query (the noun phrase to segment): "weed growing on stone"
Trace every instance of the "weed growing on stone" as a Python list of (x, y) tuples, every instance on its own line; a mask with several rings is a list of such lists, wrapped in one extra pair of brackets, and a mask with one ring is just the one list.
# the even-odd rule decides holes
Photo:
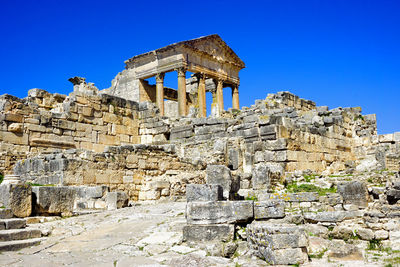
[(53, 184), (42, 184), (36, 183), (26, 182), (26, 184), (33, 186), (56, 186)]
[(297, 183), (298, 182), (294, 181), (293, 182), (287, 185), (287, 191), (291, 193), (308, 192), (316, 192), (321, 196), (323, 196), (327, 194), (328, 193), (336, 193), (336, 187), (327, 188), (323, 188), (316, 186), (312, 184), (305, 184), (297, 185)]
[(0, 185), (3, 181), (4, 177), (2, 173), (0, 173)]
[(324, 255), (327, 250), (326, 248), (324, 249), (320, 252), (315, 254), (309, 254), (309, 257), (312, 258), (321, 259)]
[(382, 249), (382, 245), (380, 240), (374, 239), (372, 239), (371, 241), (370, 239), (367, 250), (380, 250)]
[(249, 196), (244, 199), (247, 200), (258, 201), (258, 200), (257, 196)]

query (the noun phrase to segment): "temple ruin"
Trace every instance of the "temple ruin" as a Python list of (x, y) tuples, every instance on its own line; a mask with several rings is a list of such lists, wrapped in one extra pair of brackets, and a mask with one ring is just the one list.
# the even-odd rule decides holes
[[(127, 247), (138, 255), (150, 257), (155, 253), (162, 255), (168, 239), (180, 237), (174, 242), (188, 251), (199, 250), (197, 256), (187, 252), (172, 257), (198, 257), (207, 258), (207, 254), (225, 259), (226, 266), (240, 264), (303, 264), (318, 258), (343, 260), (350, 258), (371, 263), (370, 251), (379, 246), (380, 253), (400, 251), (400, 132), (378, 135), (375, 114), (363, 114), (360, 107), (327, 107), (285, 91), (271, 94), (247, 107), (239, 107), (239, 72), (246, 65), (217, 34), (180, 42), (125, 60), (125, 69), (115, 77), (110, 88), (101, 90), (83, 77), (70, 78), (73, 88), (69, 95), (53, 94), (38, 88), (31, 89), (24, 99), (5, 94), (0, 96), (0, 173), (5, 175), (0, 187), (0, 251), (14, 250), (44, 242), (46, 249), (56, 245), (43, 229), (50, 228), (43, 221), (37, 229), (34, 222), (75, 215), (97, 213), (104, 220), (103, 212), (128, 207), (140, 210), (138, 200), (145, 205), (169, 201), (173, 207), (180, 207), (182, 211), (169, 211), (183, 222), (177, 234), (167, 233), (164, 241), (143, 238)], [(178, 89), (164, 87), (164, 77), (167, 72), (177, 72)], [(224, 110), (223, 88), (232, 89), (232, 109)], [(207, 117), (205, 92), (212, 92), (213, 100), (211, 115)], [(155, 86), (146, 80), (155, 76)], [(9, 255), (20, 257), (16, 254), (0, 255), (0, 260)]]
[[(109, 93), (139, 102), (149, 101), (156, 103), (160, 111), (160, 116), (164, 116), (164, 99), (176, 101), (178, 106), (179, 116), (185, 116), (191, 106), (197, 107), (199, 117), (206, 117), (206, 91), (211, 91), (213, 96), (213, 107), (218, 115), (221, 114), (224, 108), (223, 91), (225, 87), (230, 87), (232, 91), (232, 107), (239, 110), (239, 71), (245, 67), (244, 63), (235, 53), (219, 36), (215, 34), (191, 40), (175, 43), (159, 49), (135, 56), (125, 61), (126, 66), (124, 71), (115, 78), (112, 83), (112, 87), (106, 90)], [(177, 73), (178, 85), (178, 90), (164, 88), (164, 79), (165, 73), (173, 71)], [(187, 96), (188, 92), (186, 86), (186, 72), (191, 71), (197, 79), (197, 92), (191, 95)], [(156, 86), (149, 85), (145, 80), (151, 77), (156, 77)], [(206, 88), (206, 79), (215, 84), (211, 89)]]

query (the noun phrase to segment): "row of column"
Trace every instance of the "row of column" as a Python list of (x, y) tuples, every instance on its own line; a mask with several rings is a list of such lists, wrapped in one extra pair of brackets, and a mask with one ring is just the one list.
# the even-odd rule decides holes
[[(178, 111), (180, 116), (185, 116), (187, 113), (186, 86), (186, 69), (182, 68), (177, 69), (178, 79)], [(198, 86), (198, 99), (199, 117), (207, 117), (206, 102), (206, 84), (205, 86), (206, 75), (202, 73), (197, 74), (199, 83)], [(156, 102), (162, 116), (164, 115), (164, 81), (165, 73), (158, 73), (156, 76)], [(213, 96), (213, 103), (218, 105), (219, 114), (221, 114), (224, 108), (223, 93), (223, 88), (224, 80), (218, 78), (217, 81), (216, 97)], [(232, 88), (232, 107), (235, 109), (239, 109), (239, 99), (238, 86), (234, 85)]]

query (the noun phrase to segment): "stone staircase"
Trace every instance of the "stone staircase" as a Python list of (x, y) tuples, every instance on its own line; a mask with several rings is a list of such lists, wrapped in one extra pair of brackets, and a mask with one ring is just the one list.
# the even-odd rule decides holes
[(12, 219), (0, 219), (0, 252), (7, 251), (13, 251), (32, 246), (39, 244), (45, 238), (41, 238), (42, 234), (40, 230), (36, 229), (32, 229), (26, 228), (26, 219), (10, 218)]

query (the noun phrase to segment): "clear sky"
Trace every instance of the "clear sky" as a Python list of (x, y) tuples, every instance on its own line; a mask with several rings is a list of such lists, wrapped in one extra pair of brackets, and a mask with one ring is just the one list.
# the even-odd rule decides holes
[[(281, 0), (249, 1), (205, 1), (117, 1), (85, 1), (61, 0), (41, 1), (0, 0), (1, 5), (0, 28), (0, 94), (6, 93), (25, 98), (30, 88), (41, 88), (51, 92), (67, 94), (72, 90), (72, 84), (66, 80), (71, 77), (81, 75), (101, 89), (109, 87), (116, 74), (124, 69), (124, 59), (176, 42), (215, 33), (219, 34), (246, 64), (246, 68), (240, 72), (241, 84), (239, 89), (241, 106), (249, 106), (257, 99), (264, 99), (269, 92), (288, 91), (331, 108), (338, 107), (361, 106), (364, 114), (377, 113), (379, 134), (400, 131), (400, 0), (354, 1), (350, 0), (292, 1)], [(176, 78), (173, 73), (168, 73), (166, 86), (176, 86)], [(228, 108), (232, 104), (225, 101)]]

